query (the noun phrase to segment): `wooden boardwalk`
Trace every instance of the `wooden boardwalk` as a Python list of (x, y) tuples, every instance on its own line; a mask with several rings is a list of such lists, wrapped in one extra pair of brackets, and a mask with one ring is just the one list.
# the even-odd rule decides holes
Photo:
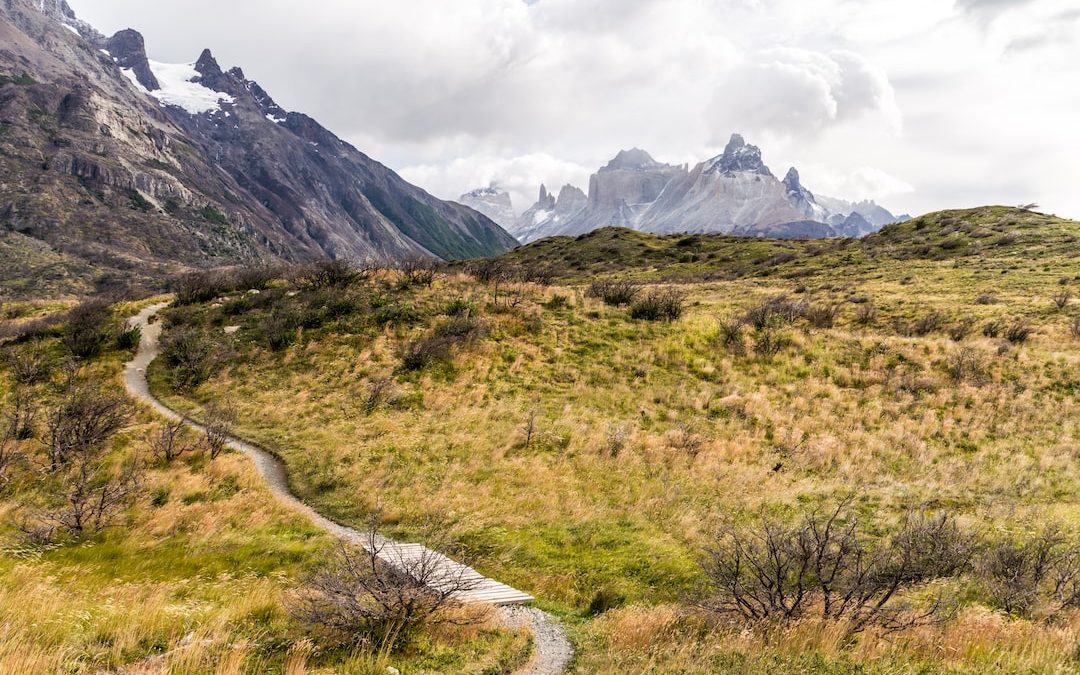
[[(344, 540), (370, 550), (373, 545), (378, 548), (378, 557), (405, 573), (429, 580), (429, 585), (463, 589), (457, 599), (465, 603), (483, 603), (498, 606), (512, 606), (532, 603), (535, 599), (528, 594), (486, 577), (469, 567), (420, 544), (399, 543), (385, 538), (377, 538), (373, 543), (371, 535), (341, 524), (323, 516), (289, 491), (285, 466), (275, 455), (240, 438), (230, 437), (227, 445), (249, 457), (275, 497), (291, 509), (305, 516), (315, 525)], [(158, 353), (158, 340), (161, 329), (160, 323), (151, 323), (149, 319), (168, 304), (150, 306), (134, 318), (133, 323), (142, 327), (142, 340), (135, 358), (124, 366), (124, 379), (128, 392), (135, 398), (148, 404), (160, 414), (175, 421), (181, 419), (180, 415), (156, 399), (150, 392), (146, 377), (146, 369)], [(201, 424), (185, 418), (187, 425), (200, 432), (205, 431)]]

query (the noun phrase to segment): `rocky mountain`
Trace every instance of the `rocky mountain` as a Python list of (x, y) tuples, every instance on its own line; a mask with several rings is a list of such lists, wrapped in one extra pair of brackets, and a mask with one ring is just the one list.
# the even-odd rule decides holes
[(237, 67), (224, 72), (208, 50), (194, 64), (165, 64), (148, 59), (142, 36), (130, 29), (107, 38), (77, 18), (64, 0), (3, 0), (0, 11), (0, 244), (30, 249), (42, 243), (60, 259), (86, 262), (95, 272), (71, 286), (81, 291), (136, 275), (151, 279), (181, 268), (248, 261), (307, 260), (329, 257), (398, 259), (429, 254), (446, 259), (498, 254), (517, 244), (514, 239), (488, 218), (467, 206), (436, 199), (340, 139), (306, 115), (286, 111)]
[(641, 149), (623, 151), (591, 177), (588, 197), (571, 185), (567, 208), (555, 209), (554, 199), (542, 188), (541, 200), (520, 218), (511, 231), (523, 243), (554, 235), (579, 235), (605, 226), (623, 227), (660, 234), (679, 233), (718, 233), (779, 238), (820, 238), (865, 235), (899, 219), (873, 202), (852, 203), (819, 197), (802, 185), (797, 169), (791, 168), (781, 182), (763, 162), (761, 150), (735, 133), (722, 154), (692, 168), (659, 163)]
[(486, 216), (495, 223), (507, 230), (513, 229), (517, 220), (511, 196), (505, 191), (493, 184), (486, 188), (482, 188), (471, 191), (461, 196), (458, 201), (462, 204), (471, 208)]

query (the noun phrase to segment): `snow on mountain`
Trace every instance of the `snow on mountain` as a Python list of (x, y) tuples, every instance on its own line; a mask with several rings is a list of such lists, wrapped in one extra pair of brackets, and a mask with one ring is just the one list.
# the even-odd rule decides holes
[(747, 143), (741, 135), (733, 134), (723, 153), (697, 165), (693, 170), (658, 162), (642, 149), (624, 150), (591, 177), (588, 195), (570, 185), (561, 190), (557, 204), (543, 187), (539, 201), (518, 220), (511, 232), (523, 243), (554, 235), (577, 235), (606, 226), (626, 227), (656, 233), (718, 233), (789, 238), (847, 236), (863, 236), (897, 220), (895, 216), (873, 202), (853, 203), (818, 197), (802, 185), (797, 169), (791, 168), (781, 182), (763, 162), (761, 148)]
[(507, 230), (512, 229), (515, 223), (515, 214), (510, 194), (493, 184), (489, 187), (477, 189), (462, 195), (458, 201), (462, 204), (476, 210)]
[[(194, 64), (169, 64), (150, 60), (149, 66), (160, 87), (152, 90), (146, 88), (139, 80), (133, 68), (122, 68), (121, 72), (141, 91), (155, 98), (164, 106), (176, 106), (193, 115), (222, 111), (222, 104), (232, 104), (236, 100), (230, 95), (215, 91), (195, 81), (201, 77)], [(281, 120), (271, 119), (276, 122)]]

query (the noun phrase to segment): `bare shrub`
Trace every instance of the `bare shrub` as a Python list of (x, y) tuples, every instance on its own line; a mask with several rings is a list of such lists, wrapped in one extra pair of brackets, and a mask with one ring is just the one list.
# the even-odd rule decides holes
[(98, 532), (112, 525), (120, 512), (141, 490), (142, 467), (136, 458), (127, 458), (118, 470), (114, 469), (110, 460), (102, 453), (96, 450), (79, 453), (67, 469), (52, 479), (54, 484), (51, 489), (53, 506), (40, 511), (37, 515), (38, 528), (44, 525), (77, 537)]
[(787, 334), (770, 325), (753, 331), (753, 350), (755, 354), (765, 358), (772, 358), (788, 347), (791, 343), (791, 339)]
[(956, 342), (962, 342), (970, 335), (974, 328), (974, 321), (969, 318), (965, 318), (958, 323), (951, 326), (948, 330), (949, 335), (952, 340)]
[(49, 410), (46, 416), (46, 432), (45, 443), (49, 470), (55, 472), (66, 466), (75, 457), (86, 457), (98, 453), (115, 433), (125, 425), (132, 413), (127, 398), (86, 384), (76, 384), (69, 387), (56, 406)]
[(1073, 296), (1070, 290), (1066, 289), (1063, 289), (1053, 297), (1054, 306), (1059, 310), (1064, 310), (1072, 300)]
[(790, 324), (805, 316), (810, 306), (804, 301), (792, 301), (786, 296), (780, 295), (749, 309), (743, 318), (743, 322), (757, 330), (767, 327), (782, 324)]
[(969, 381), (975, 384), (982, 384), (986, 379), (985, 367), (979, 354), (975, 349), (968, 347), (962, 347), (949, 356), (947, 360), (947, 369), (953, 381), (957, 383)]
[(824, 620), (840, 622), (853, 634), (874, 625), (888, 631), (914, 627), (934, 620), (940, 609), (938, 602), (918, 610), (899, 599), (902, 593), (933, 580), (953, 576), (970, 566), (971, 539), (960, 532), (948, 517), (911, 516), (897, 533), (887, 540), (872, 540), (861, 530), (859, 521), (847, 512), (845, 501), (829, 514), (811, 513), (799, 525), (785, 526), (765, 519), (756, 527), (727, 527), (720, 532), (708, 550), (702, 566), (710, 582), (710, 592), (700, 604), (709, 611), (751, 623), (771, 621), (793, 621), (815, 614)]
[(918, 319), (911, 325), (910, 330), (911, 334), (917, 336), (925, 336), (940, 330), (945, 324), (947, 320), (944, 314), (935, 310), (928, 313)]
[(412, 257), (399, 262), (398, 270), (402, 276), (402, 284), (407, 287), (418, 286), (431, 287), (436, 277), (439, 263), (436, 259), (429, 257)]
[(236, 416), (233, 411), (216, 404), (210, 404), (205, 408), (203, 425), (204, 431), (203, 442), (211, 459), (215, 459), (223, 453), (228, 447), (232, 437), (233, 429), (236, 423)]
[(537, 420), (538, 414), (537, 410), (533, 408), (528, 413), (521, 429), (523, 437), (523, 446), (525, 450), (529, 450), (536, 435), (538, 426)]
[(448, 560), (430, 550), (396, 545), (379, 535), (376, 518), (361, 548), (353, 548), (342, 544), (333, 559), (312, 574), (288, 599), (287, 607), (295, 618), (319, 636), (325, 644), (337, 646), (371, 646), (387, 654), (405, 644), (423, 627), (441, 623), (470, 623), (482, 619), (482, 613), (461, 613), (464, 596), (476, 588), (476, 580), (468, 575), (464, 566), (448, 564)]
[(684, 311), (685, 296), (675, 289), (665, 289), (652, 292), (634, 302), (629, 313), (633, 319), (649, 321), (676, 321), (681, 317)]
[(13, 399), (9, 409), (4, 411), (3, 417), (0, 421), (0, 486), (6, 485), (10, 477), (10, 470), (17, 465), (24, 464), (27, 458), (23, 446), (26, 441), (33, 437), (33, 425), (36, 414), (36, 407), (24, 387), (16, 387), (13, 393)]
[(1073, 317), (1069, 325), (1069, 329), (1071, 336), (1075, 339), (1080, 339), (1080, 315), (1076, 315), (1078, 316)]
[(1008, 613), (1021, 616), (1030, 616), (1036, 613), (1051, 615), (1064, 609), (1080, 607), (1080, 542), (1065, 536), (1057, 525), (1050, 524), (1027, 540), (1000, 539), (986, 546), (977, 564), (976, 569), (991, 603)]
[(99, 354), (113, 335), (115, 327), (109, 303), (103, 300), (96, 299), (85, 301), (70, 311), (65, 318), (62, 339), (65, 346), (74, 357), (81, 358), (89, 358)]
[(1016, 321), (1008, 326), (1004, 333), (1004, 337), (1011, 343), (1016, 344), (1021, 344), (1026, 342), (1029, 338), (1032, 331), (1031, 326), (1022, 321)]
[(185, 441), (183, 432), (187, 424), (186, 418), (180, 418), (160, 425), (148, 438), (148, 445), (152, 456), (166, 463), (170, 463), (185, 454), (196, 450), (199, 445)]
[(440, 362), (445, 362), (449, 360), (452, 354), (453, 341), (447, 338), (431, 337), (425, 337), (410, 341), (402, 348), (401, 359), (403, 369), (407, 371), (418, 371)]
[(3, 359), (10, 375), (16, 384), (25, 386), (43, 382), (48, 379), (54, 365), (47, 355), (45, 351), (39, 348), (11, 348), (3, 353)]
[(983, 293), (978, 296), (974, 302), (978, 305), (993, 305), (998, 303), (998, 298), (994, 294), (988, 293)]
[(864, 304), (856, 311), (855, 322), (861, 326), (867, 326), (871, 325), (875, 322), (877, 315), (877, 309), (871, 304)]
[(466, 272), (472, 276), (480, 283), (487, 285), (506, 279), (510, 274), (507, 266), (505, 262), (499, 259), (482, 259), (469, 263), (466, 267)]
[(623, 306), (630, 305), (640, 293), (642, 287), (640, 283), (629, 280), (622, 280), (606, 279), (593, 282), (587, 290), (586, 297), (601, 299), (608, 306)]
[(611, 458), (617, 458), (625, 448), (630, 437), (630, 429), (628, 425), (611, 423), (608, 426), (605, 436), (604, 452)]
[(1003, 333), (1006, 328), (1005, 322), (999, 319), (988, 321), (984, 326), (982, 332), (985, 337), (992, 338), (998, 338)]
[(741, 355), (745, 353), (744, 331), (744, 325), (741, 321), (733, 319), (721, 319), (719, 322), (719, 341), (723, 347), (729, 349), (737, 355)]
[(233, 285), (229, 274), (222, 270), (208, 270), (186, 274), (174, 282), (173, 287), (175, 298), (174, 304), (178, 306), (191, 305), (210, 301), (230, 291)]
[(372, 380), (369, 385), (367, 394), (363, 402), (362, 407), (365, 415), (371, 415), (375, 413), (390, 391), (393, 385), (393, 379), (384, 377)]
[(822, 329), (832, 328), (834, 325), (839, 312), (838, 306), (834, 305), (817, 305), (809, 307), (806, 311), (806, 318), (812, 327)]
[(348, 288), (362, 279), (362, 271), (351, 261), (339, 259), (318, 262), (301, 269), (296, 281), (302, 287), (314, 290), (339, 289)]

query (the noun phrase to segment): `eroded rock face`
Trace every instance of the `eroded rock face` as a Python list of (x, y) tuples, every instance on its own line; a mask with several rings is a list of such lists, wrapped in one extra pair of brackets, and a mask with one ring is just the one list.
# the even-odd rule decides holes
[(127, 29), (118, 32), (107, 41), (104, 48), (115, 60), (118, 66), (123, 69), (131, 69), (138, 81), (146, 90), (153, 91), (160, 89), (160, 84), (151, 69), (146, 52), (144, 38), (138, 31)]
[(11, 216), (0, 224), (46, 242), (63, 253), (92, 260), (103, 269), (145, 268), (156, 277), (154, 270), (258, 260), (308, 260), (331, 256), (394, 259), (421, 254), (450, 258), (498, 254), (517, 243), (492, 221), (470, 208), (438, 200), (352, 147), (304, 114), (286, 112), (256, 83), (246, 79), (240, 69), (223, 71), (208, 50), (202, 54), (188, 80), (210, 105), (184, 107), (166, 96), (166, 78), (185, 72), (184, 67), (155, 71), (159, 66), (148, 59), (141, 34), (129, 29), (106, 39), (78, 20), (62, 0), (5, 0), (0, 3), (0, 73), (27, 74), (0, 88), (0, 201)]

